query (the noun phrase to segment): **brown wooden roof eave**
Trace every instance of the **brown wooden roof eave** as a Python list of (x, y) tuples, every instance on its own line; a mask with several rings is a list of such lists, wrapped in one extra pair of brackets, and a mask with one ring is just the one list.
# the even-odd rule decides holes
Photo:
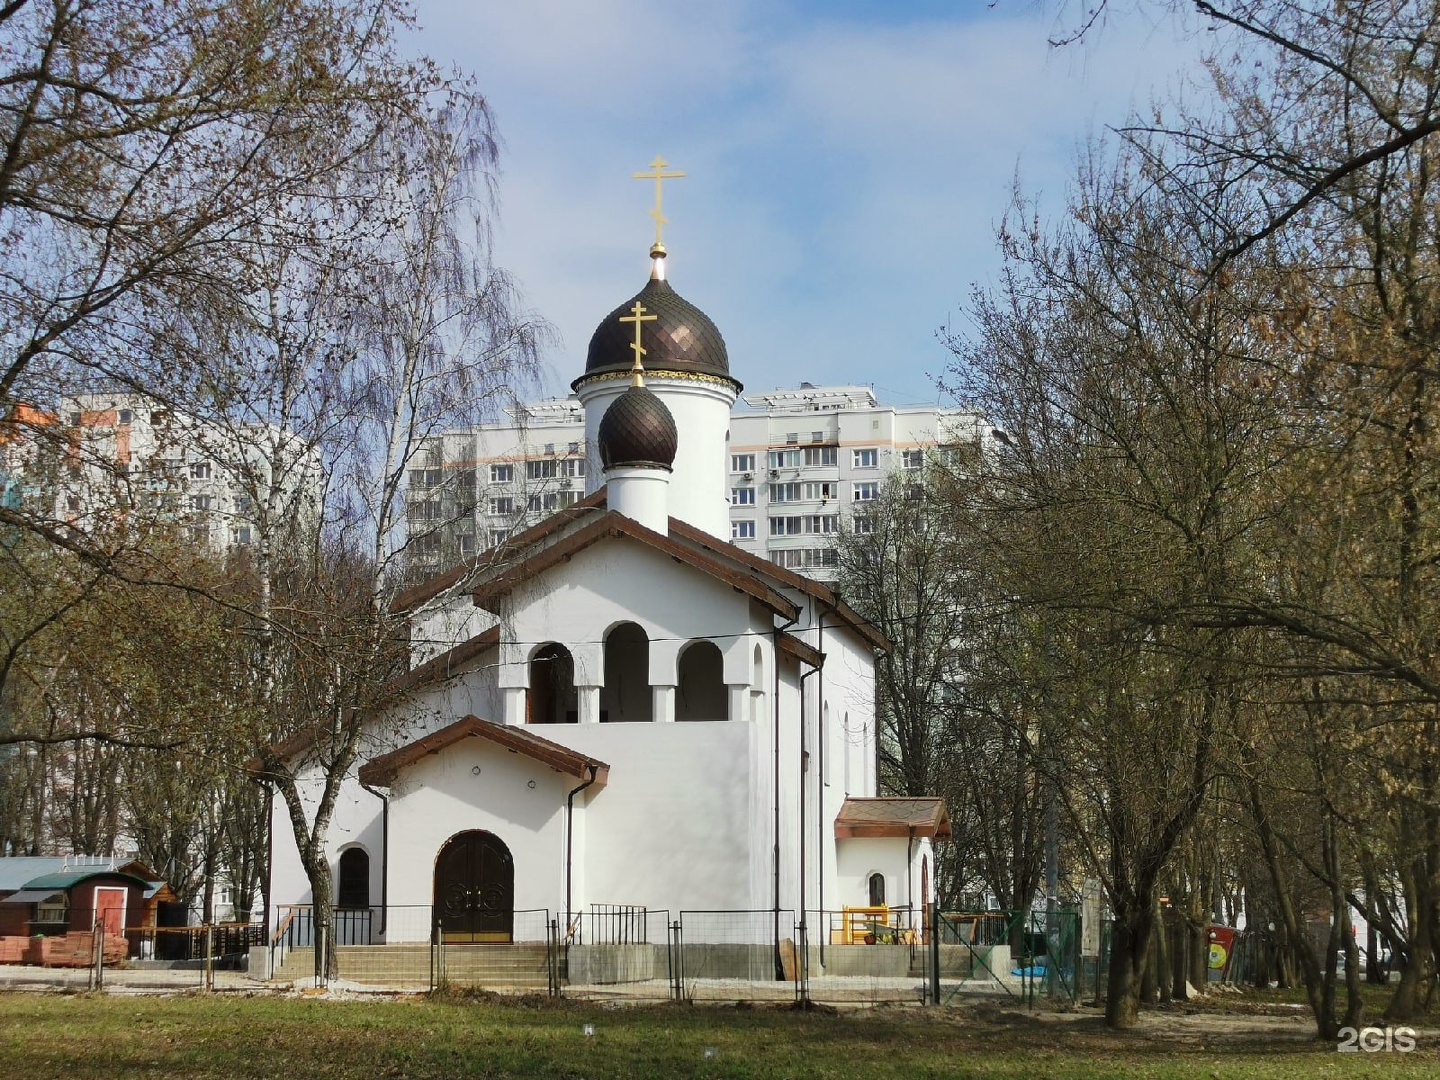
[(788, 633), (782, 632), (779, 637), (779, 649), (816, 669), (823, 667), (825, 659), (825, 654)]
[[(389, 681), (381, 687), (380, 694), (400, 694), (425, 686), (441, 683), (459, 674), (462, 666), (470, 660), (500, 645), (500, 631), (497, 625)], [(313, 745), (328, 726), (323, 724), (315, 724), (271, 747), (271, 752), (282, 761)], [(263, 761), (257, 755), (246, 763), (246, 772), (254, 778), (260, 778), (264, 771)]]
[(943, 839), (951, 837), (952, 830), (943, 797), (846, 797), (835, 820), (834, 834), (837, 839), (852, 838), (930, 838)]
[(606, 490), (603, 486), (571, 507), (557, 511), (542, 521), (505, 541), (495, 548), (477, 555), (401, 593), (392, 603), (390, 609), (393, 614), (400, 614), (410, 611), (459, 585), (473, 574), (494, 566), (507, 557), (542, 539), (591, 511), (602, 508), (606, 505)]
[(584, 780), (593, 778), (592, 787), (603, 787), (608, 781), (608, 764), (579, 753), (552, 741), (517, 728), (494, 724), (472, 715), (371, 760), (359, 769), (360, 783), (383, 787), (390, 786), (400, 771), (428, 755), (438, 753), (468, 737), (479, 737), (540, 762), (555, 771)]
[(842, 622), (875, 649), (888, 653), (892, 646), (887, 636), (857, 612), (830, 587), (778, 566), (743, 549), (713, 536), (678, 518), (670, 517), (670, 529), (672, 533), (718, 555), (730, 558), (783, 585), (814, 597), (841, 618)]
[(615, 511), (607, 511), (602, 517), (541, 550), (480, 587), (474, 593), (476, 605), (492, 610), (489, 605), (519, 584), (525, 582), (565, 561), (586, 548), (606, 538), (622, 536), (635, 540), (723, 582), (755, 599), (781, 618), (793, 621), (800, 613), (799, 606), (754, 574), (726, 565), (722, 561), (658, 533)]
[(497, 647), (500, 642), (500, 628), (496, 625), (401, 675), (390, 680), (380, 688), (380, 694), (396, 694), (426, 686), (441, 683), (455, 676), (471, 660)]

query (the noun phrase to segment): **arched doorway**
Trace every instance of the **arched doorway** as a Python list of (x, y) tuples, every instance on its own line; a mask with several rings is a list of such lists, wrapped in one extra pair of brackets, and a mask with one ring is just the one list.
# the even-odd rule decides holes
[(675, 717), (677, 721), (722, 721), (728, 719), (728, 697), (723, 678), (723, 659), (720, 650), (712, 641), (700, 640), (687, 645), (679, 656)]
[(574, 664), (572, 654), (565, 646), (552, 642), (541, 646), (533, 655), (529, 665), (529, 689), (527, 699), (528, 714), (527, 722), (532, 724), (549, 723), (574, 723), (578, 721), (578, 703), (574, 680)]
[(435, 864), (434, 901), (442, 939), (447, 942), (511, 942), (513, 935), (514, 911), (514, 869), (512, 856), (504, 843), (492, 833), (475, 830), (456, 834), (442, 847)]
[(614, 626), (605, 638), (604, 655), (604, 685), (601, 695), (601, 720), (605, 722), (650, 722), (653, 718), (653, 699), (649, 676), (649, 640), (643, 628), (631, 621)]

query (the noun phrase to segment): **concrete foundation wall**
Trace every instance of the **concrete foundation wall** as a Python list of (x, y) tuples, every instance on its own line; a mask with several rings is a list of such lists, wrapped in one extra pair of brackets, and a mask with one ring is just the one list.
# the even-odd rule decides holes
[(624, 945), (571, 945), (567, 951), (567, 980), (573, 984), (611, 984), (642, 981), (670, 977), (666, 946), (649, 944), (628, 944)]

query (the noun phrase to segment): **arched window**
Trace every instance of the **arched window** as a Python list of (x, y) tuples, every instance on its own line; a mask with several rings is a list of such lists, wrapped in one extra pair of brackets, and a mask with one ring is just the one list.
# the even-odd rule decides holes
[(885, 906), (885, 878), (882, 873), (876, 872), (870, 875), (868, 880), (869, 902), (870, 907)]
[(338, 885), (336, 895), (336, 907), (346, 909), (361, 909), (369, 907), (369, 887), (370, 865), (368, 854), (363, 848), (351, 847), (341, 853), (339, 861)]
[(765, 693), (766, 687), (764, 675), (764, 664), (761, 646), (757, 643), (754, 647), (752, 665), (752, 680), (750, 698), (751, 713), (750, 720), (759, 721), (764, 713)]
[(675, 714), (677, 721), (708, 721), (728, 719), (728, 697), (723, 679), (723, 660), (719, 648), (711, 641), (697, 641), (686, 646), (679, 659)]
[(529, 664), (529, 688), (527, 698), (527, 722), (533, 724), (578, 722), (578, 704), (574, 681), (574, 667), (572, 655), (563, 645), (551, 642), (537, 649)]
[(601, 720), (607, 722), (650, 722), (653, 718), (653, 698), (649, 676), (649, 642), (645, 632), (638, 624), (626, 622), (615, 626), (606, 637), (604, 656), (604, 685), (601, 696)]
[(847, 713), (843, 714), (842, 725), (843, 750), (844, 758), (844, 788), (845, 794), (849, 795), (853, 789), (852, 763), (855, 751), (852, 745), (853, 738)]
[(822, 715), (820, 739), (820, 746), (822, 781), (823, 785), (829, 786), (831, 782), (832, 770), (833, 747), (831, 741), (830, 707), (827, 701), (822, 708)]

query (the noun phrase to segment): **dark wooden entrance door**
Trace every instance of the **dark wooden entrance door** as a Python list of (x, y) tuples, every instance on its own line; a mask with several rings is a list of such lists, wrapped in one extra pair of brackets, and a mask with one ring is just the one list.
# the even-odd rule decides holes
[(458, 834), (444, 845), (436, 861), (435, 880), (435, 905), (443, 939), (448, 942), (511, 942), (513, 935), (514, 909), (514, 870), (512, 856), (502, 841), (489, 832), (471, 831)]

